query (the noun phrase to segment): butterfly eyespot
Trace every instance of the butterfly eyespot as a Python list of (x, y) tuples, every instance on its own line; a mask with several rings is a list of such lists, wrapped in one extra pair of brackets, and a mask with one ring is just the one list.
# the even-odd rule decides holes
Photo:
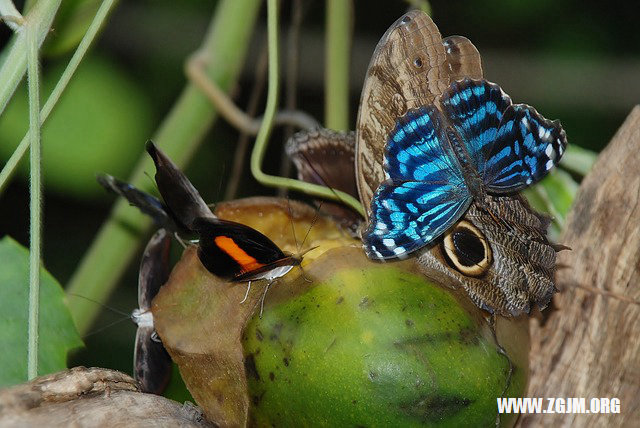
[(456, 225), (451, 232), (445, 235), (441, 244), (441, 250), (447, 263), (454, 269), (467, 276), (475, 277), (479, 277), (485, 274), (492, 263), (492, 250), (482, 232), (470, 222), (463, 220)]
[(423, 64), (423, 63), (422, 59), (418, 57), (414, 59), (413, 63), (416, 68), (422, 68)]

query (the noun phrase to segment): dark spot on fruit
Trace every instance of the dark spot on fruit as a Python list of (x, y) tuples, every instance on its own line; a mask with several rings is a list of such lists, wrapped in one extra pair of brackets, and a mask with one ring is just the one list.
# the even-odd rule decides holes
[(256, 339), (259, 341), (263, 341), (264, 337), (262, 332), (258, 329), (256, 329)]
[(362, 309), (367, 309), (370, 305), (371, 303), (368, 297), (366, 296), (364, 297), (363, 297), (359, 304), (359, 308)]
[(371, 370), (368, 374), (369, 379), (372, 381), (373, 381), (377, 378), (378, 374), (376, 372), (372, 371)]
[(283, 362), (286, 367), (290, 366), (289, 365), (290, 360), (289, 359), (285, 357), (284, 359), (283, 357)]
[(412, 327), (414, 326), (414, 322), (412, 320), (408, 319), (405, 322), (405, 323), (408, 327)]
[(357, 404), (357, 400), (352, 400), (352, 404), (355, 404), (353, 405)]
[(275, 374), (272, 372), (270, 372), (269, 375), (269, 379), (272, 381), (274, 381), (275, 377)]
[(269, 338), (271, 341), (275, 341), (279, 339), (281, 332), (283, 328), (283, 324), (282, 323), (278, 323), (274, 325), (273, 330)]
[(400, 405), (400, 409), (406, 414), (416, 419), (422, 424), (433, 424), (455, 415), (462, 411), (474, 402), (468, 398), (452, 396), (429, 395), (419, 397), (414, 401), (406, 403)]
[(260, 403), (264, 395), (264, 392), (258, 396), (254, 395), (253, 397), (252, 395), (252, 401), (254, 405), (254, 406), (258, 406)]
[[(417, 336), (413, 336), (401, 339), (394, 342), (393, 345), (398, 348), (410, 351), (414, 346), (424, 344), (435, 344), (443, 342), (448, 342), (454, 339), (454, 335), (450, 332), (442, 332), (435, 334), (426, 334)], [(455, 339), (458, 340), (458, 338), (456, 335)]]
[(336, 304), (340, 304), (344, 302), (344, 298), (345, 297), (341, 296), (336, 300)]
[(477, 336), (476, 331), (470, 328), (462, 328), (459, 333), (460, 337), (460, 342), (465, 345), (478, 345), (479, 341), (478, 334)]
[(250, 354), (246, 357), (245, 358), (244, 363), (246, 376), (249, 378), (250, 377), (255, 379), (256, 380), (260, 380), (260, 377), (255, 364), (254, 354)]

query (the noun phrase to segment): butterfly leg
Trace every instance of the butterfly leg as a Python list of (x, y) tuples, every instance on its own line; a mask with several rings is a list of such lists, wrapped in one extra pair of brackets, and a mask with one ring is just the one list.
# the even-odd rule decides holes
[(306, 275), (304, 270), (300, 264), (299, 267), (299, 268), (301, 272), (301, 275), (304, 281), (308, 283), (312, 283), (314, 281), (310, 279), (306, 276)]
[(274, 281), (270, 281), (265, 287), (265, 288), (261, 301), (260, 309), (259, 318), (263, 318), (262, 317), (264, 306), (264, 302), (269, 288)]
[(174, 232), (174, 236), (176, 239), (184, 249), (186, 249), (188, 245), (185, 242), (178, 234), (177, 232)]
[(252, 281), (250, 280), (249, 279), (247, 290), (244, 297), (240, 302), (241, 305), (243, 303), (247, 300), (251, 286)]

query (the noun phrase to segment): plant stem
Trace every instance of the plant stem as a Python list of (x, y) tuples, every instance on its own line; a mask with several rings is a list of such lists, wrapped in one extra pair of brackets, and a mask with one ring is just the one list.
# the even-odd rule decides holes
[[(106, 18), (117, 0), (104, 0), (98, 10), (97, 13), (78, 46), (75, 52), (42, 109), (40, 113), (40, 126), (44, 123), (63, 92), (90, 46)], [(30, 143), (30, 135), (28, 131), (0, 173), (0, 195), (8, 185), (11, 178), (15, 172), (19, 163), (25, 155)]]
[[(150, 220), (133, 208), (124, 200), (120, 200), (115, 205), (109, 218), (103, 225), (94, 241), (72, 277), (67, 287), (68, 292), (82, 295), (103, 303), (116, 284), (122, 273), (136, 253), (140, 239), (151, 224)], [(221, 88), (229, 88), (236, 80), (240, 71), (261, 2), (257, 0), (220, 0), (210, 27), (200, 50), (207, 53), (211, 61), (208, 68), (209, 75)], [(185, 165), (210, 127), (217, 114), (206, 97), (194, 85), (188, 84), (154, 136), (154, 140), (179, 167)], [(84, 333), (89, 328), (99, 309), (97, 305), (83, 299), (73, 299), (70, 303), (70, 309), (80, 333)], [(143, 189), (151, 187), (144, 171), (151, 171), (153, 167), (147, 156), (142, 156), (130, 180), (135, 185)]]
[[(27, 50), (28, 52), (27, 32), (18, 29), (15, 34), (8, 52), (3, 58), (2, 64), (0, 68), (0, 114), (3, 112), (7, 104), (24, 75), (27, 67)], [(40, 46), (49, 32), (51, 24), (62, 0), (43, 0), (37, 2), (34, 6), (24, 18), (24, 22), (37, 27), (38, 35), (38, 44)]]
[(261, 169), (262, 162), (265, 154), (277, 106), (279, 69), (278, 64), (278, 6), (276, 0), (268, 0), (268, 31), (269, 53), (269, 68), (267, 102), (261, 128), (258, 133), (251, 157), (251, 172), (255, 179), (263, 185), (274, 187), (282, 187), (302, 192), (306, 194), (342, 202), (363, 215), (364, 211), (359, 201), (346, 193), (323, 186), (313, 184), (293, 179), (265, 174)]
[(15, 7), (14, 3), (10, 0), (0, 0), (0, 15), (7, 25), (15, 32), (19, 30), (24, 22), (24, 19), (20, 13)]
[(325, 123), (327, 128), (344, 131), (349, 129), (349, 71), (351, 40), (351, 29), (353, 9), (351, 0), (327, 0), (325, 56), (326, 60), (325, 75)]
[(42, 188), (41, 177), (41, 149), (39, 112), (40, 114), (38, 63), (38, 45), (37, 22), (30, 23), (24, 28), (27, 32), (28, 48), (28, 64), (27, 68), (28, 82), (30, 145), (30, 260), (29, 316), (28, 321), (28, 356), (27, 373), (29, 381), (37, 376), (38, 368), (38, 336), (39, 314), (40, 274), (41, 246), (41, 192)]

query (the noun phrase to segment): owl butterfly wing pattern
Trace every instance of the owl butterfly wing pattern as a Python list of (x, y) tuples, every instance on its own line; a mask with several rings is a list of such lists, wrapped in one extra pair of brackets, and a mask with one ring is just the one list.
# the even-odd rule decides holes
[(462, 220), (434, 245), (419, 251), (418, 265), (425, 275), (447, 285), (452, 280), (462, 287), (475, 304), (486, 311), (504, 316), (516, 316), (528, 313), (535, 302), (541, 310), (547, 306), (556, 290), (554, 283), (554, 275), (556, 259), (556, 247), (547, 241), (546, 232), (550, 219), (533, 211), (523, 197), (518, 195), (494, 197), (489, 196), (485, 202), (491, 212), (499, 213), (501, 222), (497, 222), (487, 211), (479, 208), (477, 204), (472, 204)]
[(356, 178), (360, 199), (364, 206), (368, 207), (374, 192), (380, 183), (385, 180), (383, 167), (384, 145), (396, 125), (397, 118), (404, 116), (408, 110), (431, 104), (454, 81), (466, 76), (478, 79), (483, 77), (480, 55), (474, 45), (465, 37), (453, 36), (442, 39), (438, 29), (429, 16), (421, 11), (413, 10), (396, 21), (386, 32), (377, 45), (368, 68), (363, 88), (357, 122), (356, 139)]
[[(454, 36), (441, 40), (437, 28), (426, 14), (414, 11), (397, 20), (382, 38), (372, 58), (363, 91), (357, 125), (356, 166), (358, 189), (362, 203), (368, 207), (377, 186), (383, 182), (380, 191), (390, 193), (383, 166), (385, 152), (384, 147), (396, 125), (396, 120), (412, 109), (436, 103), (445, 113), (447, 119), (461, 137), (487, 190), (500, 194), (501, 182), (506, 183), (504, 193), (520, 189), (539, 179), (561, 155), (566, 141), (555, 123), (544, 119), (528, 106), (514, 106), (509, 113), (510, 99), (500, 91), (489, 96), (488, 108), (501, 111), (483, 111), (490, 116), (479, 120), (478, 110), (468, 113), (474, 118), (465, 125), (463, 116), (456, 118), (438, 98), (452, 83), (465, 78), (482, 79), (481, 57), (471, 42), (462, 37)], [(478, 306), (490, 312), (510, 316), (529, 312), (532, 302), (543, 308), (547, 305), (555, 289), (553, 281), (556, 248), (546, 240), (546, 231), (549, 220), (533, 211), (524, 199), (517, 195), (496, 197), (488, 195), (480, 207), (475, 201), (465, 205), (470, 209), (446, 233), (418, 252), (418, 262), (426, 276), (455, 287), (461, 286)], [(404, 216), (407, 206), (390, 215)], [(399, 243), (394, 236), (388, 243), (393, 249)], [(486, 119), (487, 129), (480, 130), (480, 123)], [(466, 193), (458, 191), (457, 196), (468, 200)], [(368, 224), (369, 233), (379, 226)], [(373, 210), (383, 203), (373, 201)], [(400, 188), (406, 185), (396, 180), (395, 185)], [(532, 135), (534, 142), (544, 140), (542, 144), (532, 144)], [(491, 142), (488, 133), (497, 136)], [(400, 224), (407, 225), (407, 219), (401, 219)], [(393, 225), (391, 217), (384, 222)], [(426, 193), (438, 190), (425, 188)]]
[[(332, 189), (342, 191), (356, 198), (358, 197), (355, 176), (355, 132), (340, 132), (322, 128), (306, 131), (302, 131), (297, 133), (290, 138), (285, 147), (286, 153), (296, 167), (299, 180), (330, 187)], [(323, 201), (320, 210), (329, 215), (355, 237), (362, 220), (359, 214), (345, 207), (341, 204)]]

